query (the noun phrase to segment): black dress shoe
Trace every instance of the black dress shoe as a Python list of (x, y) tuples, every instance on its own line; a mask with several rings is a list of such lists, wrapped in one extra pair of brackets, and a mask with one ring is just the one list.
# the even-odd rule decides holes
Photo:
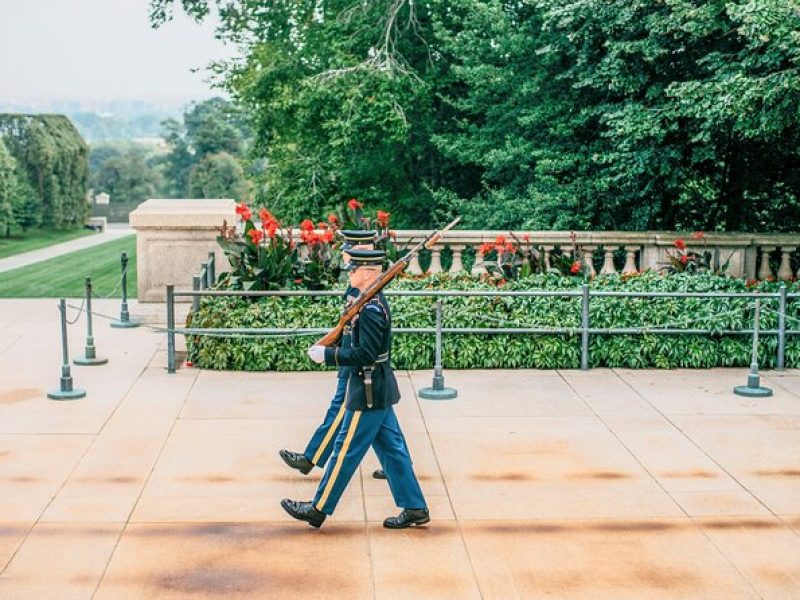
[(315, 465), (302, 454), (297, 453), (283, 449), (280, 449), (279, 454), (286, 464), (292, 468), (298, 470), (304, 475), (309, 473)]
[(388, 479), (383, 469), (375, 469), (377, 470), (373, 471), (372, 476), (375, 479), (380, 479), (384, 480)]
[(307, 522), (314, 527), (319, 528), (325, 520), (326, 515), (318, 510), (309, 502), (296, 501), (288, 499), (283, 499), (280, 504), (288, 514), (299, 520)]
[(399, 516), (387, 518), (383, 523), (384, 527), (395, 529), (406, 528), (410, 526), (417, 526), (427, 524), (430, 520), (429, 510), (426, 508), (424, 509), (403, 509)]

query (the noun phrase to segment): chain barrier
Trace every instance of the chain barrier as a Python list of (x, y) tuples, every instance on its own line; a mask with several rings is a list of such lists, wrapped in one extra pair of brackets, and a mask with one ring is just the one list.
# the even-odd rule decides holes
[(114, 288), (109, 294), (102, 296), (96, 296), (96, 298), (103, 299), (107, 299), (113, 296), (117, 291), (120, 287), (125, 276), (127, 272), (128, 267), (127, 264), (123, 270), (117, 283)]
[(85, 297), (84, 297), (79, 308), (73, 305), (67, 304), (66, 306), (70, 308), (77, 309), (78, 311), (77, 315), (76, 315), (74, 320), (71, 321), (65, 317), (65, 322), (69, 325), (75, 324), (78, 320), (83, 312), (85, 304)]

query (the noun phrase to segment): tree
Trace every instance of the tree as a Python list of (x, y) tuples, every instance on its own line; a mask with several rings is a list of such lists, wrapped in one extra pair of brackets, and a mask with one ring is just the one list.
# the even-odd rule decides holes
[(95, 193), (104, 192), (109, 194), (111, 202), (130, 203), (136, 203), (159, 195), (164, 185), (162, 176), (151, 166), (146, 162), (144, 152), (140, 149), (129, 149), (123, 153), (113, 154), (101, 163), (92, 180), (92, 186)]
[[(208, 100), (191, 105), (183, 116), (183, 122), (172, 119), (163, 122), (164, 137), (170, 150), (163, 160), (165, 175), (168, 182), (168, 194), (173, 197), (193, 196), (190, 177), (196, 166), (210, 155), (223, 154), (236, 160), (242, 160), (246, 149), (249, 131), (241, 113), (232, 103), (221, 98), (213, 98)], [(208, 172), (209, 164), (199, 168), (204, 172)], [(206, 185), (210, 182), (205, 178), (202, 185)], [(243, 172), (241, 164), (238, 169)], [(212, 164), (220, 162), (212, 160)]]
[[(317, 212), (351, 196), (371, 199), (398, 214), (397, 226), (428, 226), (454, 211), (464, 215), (464, 226), (505, 228), (700, 229), (796, 229), (800, 216), (800, 19), (797, 3), (783, 0), (581, 0), (413, 0), (277, 0), (266, 5), (258, 0), (192, 0), (179, 3), (193, 18), (204, 18), (213, 4), (220, 9), (219, 36), (241, 46), (241, 58), (214, 67), (254, 124), (254, 156), (269, 161), (259, 187), (261, 198), (291, 218)], [(153, 23), (168, 19), (175, 0), (150, 0)]]
[(232, 156), (225, 152), (214, 153), (205, 156), (191, 168), (189, 176), (189, 196), (195, 198), (231, 198), (241, 202), (248, 198), (248, 187), (244, 172), (239, 162)]
[(17, 169), (22, 181), (20, 188), (26, 198), (31, 191), (36, 199), (25, 204), (24, 211), (37, 210), (38, 214), (25, 219), (29, 222), (38, 222), (56, 229), (82, 227), (88, 211), (88, 205), (86, 201), (88, 177), (88, 147), (68, 118), (60, 115), (36, 115), (4, 114), (0, 117), (0, 136), (17, 163)]
[(10, 236), (12, 226), (15, 224), (14, 219), (12, 203), (15, 197), (17, 185), (16, 162), (0, 139), (0, 230), (6, 237)]

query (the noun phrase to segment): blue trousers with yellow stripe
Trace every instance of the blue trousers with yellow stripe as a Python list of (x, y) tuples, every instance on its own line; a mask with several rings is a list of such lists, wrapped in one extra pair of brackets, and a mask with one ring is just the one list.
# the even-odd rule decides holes
[(347, 377), (339, 377), (336, 391), (322, 423), (313, 434), (304, 452), (305, 457), (315, 465), (323, 468), (332, 452), (338, 430), (344, 416), (344, 397), (346, 392), (347, 382)]
[(325, 514), (332, 514), (349, 481), (355, 472), (369, 447), (373, 446), (385, 473), (396, 505), (401, 508), (428, 508), (414, 472), (408, 448), (393, 409), (389, 408), (382, 410), (356, 411), (346, 410), (334, 444), (333, 454), (313, 501), (313, 506)]

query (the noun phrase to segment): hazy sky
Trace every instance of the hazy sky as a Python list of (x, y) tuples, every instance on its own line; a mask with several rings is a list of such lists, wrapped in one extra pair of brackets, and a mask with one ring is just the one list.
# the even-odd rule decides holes
[[(196, 24), (179, 13), (174, 20), (154, 31), (148, 24), (148, 0), (0, 0), (0, 100), (63, 99), (187, 99), (207, 97), (214, 94), (205, 80), (208, 76), (204, 68), (210, 60), (230, 56), (235, 52), (214, 38), (212, 23)], [(190, 69), (199, 67), (201, 72), (192, 73)]]

